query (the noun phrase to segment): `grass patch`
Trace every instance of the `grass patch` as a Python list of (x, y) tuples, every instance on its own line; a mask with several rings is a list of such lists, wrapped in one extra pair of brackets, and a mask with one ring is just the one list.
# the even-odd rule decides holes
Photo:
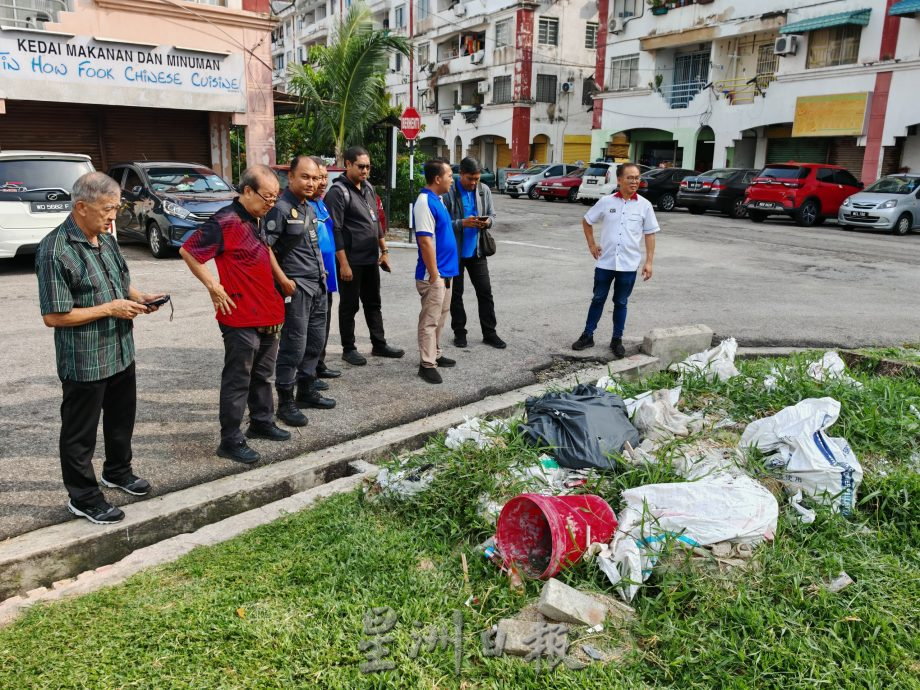
[[(525, 596), (513, 594), (506, 580), (474, 550), (493, 531), (479, 512), (482, 494), (505, 499), (522, 488), (506, 478), (515, 463), (534, 463), (539, 454), (511, 431), (497, 448), (450, 450), (437, 438), (409, 462), (435, 465), (439, 470), (429, 489), (412, 501), (368, 500), (358, 493), (338, 497), (216, 547), (200, 549), (172, 564), (138, 575), (123, 585), (77, 599), (32, 609), (16, 624), (0, 631), (0, 687), (149, 688), (544, 688), (755, 688), (920, 688), (920, 509), (920, 481), (916, 462), (920, 423), (909, 407), (920, 406), (920, 381), (854, 374), (864, 387), (811, 381), (804, 373), (807, 355), (787, 360), (740, 361), (742, 377), (724, 384), (685, 379), (680, 409), (729, 416), (742, 424), (808, 397), (832, 396), (842, 402), (841, 420), (830, 431), (847, 437), (866, 469), (858, 511), (849, 519), (820, 510), (815, 524), (801, 525), (783, 508), (774, 544), (759, 546), (749, 567), (727, 576), (678, 562), (655, 573), (635, 598), (636, 617), (624, 639), (613, 628), (590, 638), (592, 646), (629, 649), (619, 661), (572, 672), (560, 665), (549, 682), (520, 660), (487, 658), (481, 653), (480, 631), (517, 611), (539, 593), (540, 583), (528, 583)], [(361, 674), (362, 616), (368, 608), (390, 605), (399, 616), (390, 648), (396, 669), (376, 675)], [(453, 650), (438, 650), (410, 659), (415, 623), (449, 625), (455, 608), (464, 612), (462, 677), (453, 676)], [(681, 480), (666, 462), (657, 467), (627, 468), (592, 485), (617, 509), (619, 490), (649, 483)], [(581, 563), (560, 577), (574, 586), (610, 592), (608, 581), (593, 565)], [(844, 569), (856, 583), (835, 595), (813, 586), (835, 577)], [(675, 385), (674, 376), (664, 373), (642, 383), (625, 383), (626, 393)], [(481, 604), (469, 609), (460, 566), (461, 553), (469, 560), (471, 585)], [(791, 369), (772, 392), (760, 384), (773, 367)], [(729, 444), (738, 437), (723, 431)]]

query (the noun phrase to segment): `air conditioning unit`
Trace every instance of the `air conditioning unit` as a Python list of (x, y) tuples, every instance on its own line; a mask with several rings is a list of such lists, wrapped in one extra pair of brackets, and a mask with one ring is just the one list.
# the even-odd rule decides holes
[(623, 31), (624, 25), (623, 19), (619, 18), (613, 18), (609, 21), (608, 28), (609, 33), (617, 34)]
[(490, 89), (490, 85), (488, 81), (479, 81), (477, 84), (477, 93), (482, 94), (488, 93)]
[(562, 83), (560, 88), (562, 93), (570, 93), (574, 92), (575, 86), (574, 82), (567, 81)]
[(480, 50), (475, 52), (470, 55), (471, 63), (477, 65), (483, 63), (485, 53), (484, 50)]
[(467, 12), (467, 9), (465, 5), (458, 2), (452, 6), (453, 11), (456, 16), (465, 16)]
[(774, 45), (774, 54), (783, 56), (788, 55), (795, 55), (801, 36), (795, 35), (787, 35), (776, 38)]

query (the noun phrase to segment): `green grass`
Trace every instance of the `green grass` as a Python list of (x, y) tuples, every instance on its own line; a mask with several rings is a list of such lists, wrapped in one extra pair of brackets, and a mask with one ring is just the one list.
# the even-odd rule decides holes
[[(758, 547), (750, 567), (723, 575), (673, 559), (639, 590), (634, 623), (622, 634), (612, 629), (590, 637), (594, 647), (628, 649), (620, 661), (571, 672), (561, 665), (548, 681), (519, 659), (488, 659), (481, 654), (479, 633), (502, 617), (510, 616), (538, 594), (540, 583), (528, 583), (525, 597), (513, 594), (504, 578), (475, 552), (475, 545), (492, 532), (478, 510), (482, 493), (506, 499), (522, 487), (502, 478), (515, 462), (534, 462), (539, 453), (510, 433), (502, 446), (481, 451), (450, 451), (438, 438), (410, 463), (433, 463), (439, 470), (429, 490), (409, 503), (347, 494), (213, 548), (199, 549), (173, 564), (135, 576), (123, 585), (77, 599), (30, 610), (24, 618), (0, 632), (0, 688), (113, 688), (602, 688), (920, 688), (920, 481), (914, 456), (920, 449), (920, 420), (910, 413), (910, 404), (920, 407), (920, 381), (855, 375), (865, 387), (816, 383), (801, 375), (808, 357), (791, 359), (794, 374), (768, 393), (758, 383), (777, 361), (741, 362), (743, 378), (721, 385), (686, 379), (681, 410), (719, 411), (742, 423), (775, 411), (804, 397), (830, 395), (842, 402), (842, 419), (830, 431), (848, 438), (866, 469), (858, 512), (849, 519), (821, 510), (815, 523), (803, 526), (782, 508), (775, 542)], [(367, 676), (360, 673), (363, 612), (375, 606), (392, 606), (399, 616), (391, 649), (396, 670)], [(464, 611), (464, 657), (461, 678), (454, 677), (452, 650), (440, 650), (409, 659), (414, 623), (449, 624), (454, 608)], [(619, 490), (652, 482), (680, 480), (666, 462), (657, 467), (628, 468), (591, 486), (618, 508)], [(592, 564), (580, 563), (561, 578), (578, 587), (610, 592), (609, 582)], [(856, 582), (836, 595), (812, 587), (835, 577), (844, 569)], [(460, 553), (470, 562), (471, 586), (481, 603), (470, 609), (461, 573)], [(660, 374), (641, 384), (625, 384), (629, 392), (675, 384), (672, 374)], [(719, 432), (727, 444), (737, 441), (737, 433)]]

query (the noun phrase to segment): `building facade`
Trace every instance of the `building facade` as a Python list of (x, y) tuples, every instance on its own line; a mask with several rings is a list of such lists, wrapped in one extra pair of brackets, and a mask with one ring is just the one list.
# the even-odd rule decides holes
[(115, 162), (133, 160), (176, 160), (206, 164), (231, 180), (230, 128), (244, 125), (248, 162), (274, 164), (274, 124), (271, 79), (270, 33), (274, 26), (268, 0), (213, 0), (204, 3), (181, 0), (4, 0), (0, 9), (0, 148), (36, 149), (90, 154), (96, 169), (106, 170)]
[(905, 168), (920, 170), (920, 107), (912, 91), (920, 81), (920, 0), (833, 0), (806, 4), (790, 0), (730, 3), (726, 0), (662, 2), (657, 8), (638, 0), (598, 0), (602, 36), (597, 61), (598, 84), (603, 86), (596, 98), (591, 156), (705, 170), (719, 166), (760, 167), (766, 163), (791, 160), (842, 164), (867, 184), (884, 175)]

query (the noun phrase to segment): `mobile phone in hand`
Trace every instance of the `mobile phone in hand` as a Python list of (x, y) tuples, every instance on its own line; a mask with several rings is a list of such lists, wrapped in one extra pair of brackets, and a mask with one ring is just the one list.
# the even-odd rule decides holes
[(147, 302), (142, 303), (145, 306), (160, 306), (169, 302), (170, 300), (170, 295), (167, 294), (163, 296)]

